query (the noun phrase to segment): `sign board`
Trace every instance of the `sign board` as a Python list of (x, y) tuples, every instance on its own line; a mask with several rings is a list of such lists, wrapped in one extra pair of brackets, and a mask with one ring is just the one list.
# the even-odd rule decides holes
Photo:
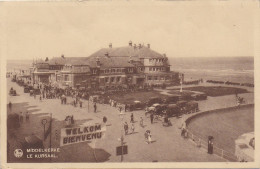
[(116, 154), (117, 156), (122, 155), (128, 154), (128, 146), (127, 145), (123, 145), (123, 146), (116, 147)]
[(63, 128), (61, 129), (60, 142), (60, 146), (63, 146), (73, 144), (90, 141), (96, 139), (102, 139), (104, 136), (106, 130), (106, 126), (105, 125), (97, 124), (93, 124), (95, 125), (84, 126), (69, 128)]

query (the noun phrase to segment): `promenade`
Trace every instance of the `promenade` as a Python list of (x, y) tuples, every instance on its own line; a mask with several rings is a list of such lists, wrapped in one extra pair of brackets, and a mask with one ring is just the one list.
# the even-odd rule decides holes
[[(20, 146), (17, 140), (22, 140), (24, 136), (29, 135), (33, 133), (43, 139), (43, 127), (40, 120), (44, 118), (49, 120), (49, 113), (51, 113), (54, 120), (52, 134), (52, 147), (56, 148), (59, 147), (59, 135), (60, 129), (64, 127), (64, 120), (66, 116), (73, 115), (77, 124), (88, 124), (101, 123), (104, 116), (108, 118), (106, 131), (104, 139), (95, 141), (75, 144), (61, 147), (61, 151), (56, 158), (50, 162), (120, 162), (120, 156), (116, 156), (116, 147), (121, 145), (118, 138), (120, 138), (123, 126), (117, 109), (108, 105), (97, 104), (97, 113), (94, 113), (92, 103), (87, 101), (83, 101), (83, 108), (75, 107), (71, 105), (62, 105), (59, 99), (47, 99), (40, 101), (38, 95), (36, 99), (23, 92), (23, 88), (7, 79), (8, 83), (8, 88), (13, 87), (17, 92), (19, 96), (8, 96), (7, 102), (12, 101), (13, 107), (9, 113), (30, 112), (30, 121), (22, 124), (18, 131), (15, 131), (16, 139), (8, 135), (8, 140), (12, 145), (9, 153), (12, 154), (14, 149)], [(162, 162), (221, 162), (225, 160), (217, 156), (207, 154), (205, 150), (197, 147), (187, 139), (183, 139), (180, 135), (180, 127), (182, 119), (171, 118), (172, 126), (168, 127), (162, 127), (162, 121), (155, 121), (152, 125), (149, 118), (144, 116), (144, 111), (126, 112), (123, 121), (127, 121), (130, 125), (130, 116), (133, 112), (135, 123), (135, 134), (126, 135), (124, 141), (128, 148), (128, 154), (124, 156), (124, 162), (151, 162), (155, 161)], [(200, 110), (203, 111), (234, 106), (236, 103), (233, 95), (209, 98), (204, 101), (199, 101)], [(147, 129), (151, 131), (153, 144), (146, 144), (144, 134)], [(247, 103), (253, 103), (253, 93), (246, 93), (239, 95), (246, 99)], [(144, 127), (139, 126), (139, 120), (142, 116), (144, 120)], [(43, 145), (49, 148), (49, 143), (47, 139)], [(10, 156), (11, 160), (15, 161), (15, 158)], [(72, 99), (68, 99), (68, 103), (72, 101)], [(58, 134), (54, 135), (56, 131)]]

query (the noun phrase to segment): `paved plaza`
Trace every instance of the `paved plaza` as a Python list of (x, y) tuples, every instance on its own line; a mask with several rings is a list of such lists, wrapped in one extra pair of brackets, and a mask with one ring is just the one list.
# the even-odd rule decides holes
[[(108, 120), (106, 124), (106, 130), (104, 139), (88, 142), (74, 144), (61, 147), (61, 151), (58, 155), (58, 158), (53, 158), (51, 162), (120, 162), (120, 156), (116, 156), (116, 147), (121, 145), (119, 139), (122, 133), (123, 126), (117, 109), (108, 105), (102, 104), (97, 104), (97, 113), (94, 113), (93, 104), (87, 101), (83, 101), (83, 108), (75, 107), (69, 104), (63, 106), (59, 99), (49, 99), (39, 100), (39, 96), (35, 99), (28, 94), (23, 92), (23, 88), (19, 86), (8, 78), (8, 90), (12, 87), (17, 91), (18, 96), (8, 96), (7, 102), (11, 101), (13, 104), (12, 110), (8, 110), (8, 113), (30, 112), (30, 121), (24, 121), (18, 130), (13, 132), (16, 136), (8, 135), (8, 140), (11, 146), (9, 152), (11, 155), (9, 159), (12, 161), (18, 160), (11, 156), (14, 149), (20, 146), (19, 141), (27, 135), (34, 134), (43, 139), (43, 127), (40, 121), (44, 118), (48, 120), (51, 112), (54, 120), (52, 128), (52, 147), (56, 148), (59, 147), (59, 138), (60, 130), (65, 124), (64, 120), (66, 116), (73, 115), (77, 125), (101, 123), (104, 116), (106, 116)], [(124, 120), (130, 124), (130, 116), (133, 112), (135, 123), (135, 132), (124, 137), (125, 144), (128, 145), (128, 154), (124, 156), (123, 162), (183, 162), (187, 161), (192, 162), (221, 162), (226, 160), (214, 155), (207, 154), (206, 150), (195, 146), (190, 140), (182, 138), (181, 135), (180, 126), (183, 120), (174, 117), (170, 119), (173, 125), (168, 127), (163, 127), (162, 121), (158, 120), (151, 125), (150, 118), (145, 117), (144, 110), (139, 111), (125, 112)], [(200, 111), (211, 110), (219, 108), (231, 107), (237, 104), (233, 95), (209, 98), (204, 101), (199, 101), (199, 105)], [(151, 131), (153, 143), (148, 145), (145, 141), (144, 134), (147, 129)], [(246, 93), (239, 95), (246, 99), (247, 103), (253, 103), (253, 93)], [(140, 117), (144, 117), (144, 128), (139, 125)], [(43, 142), (45, 147), (49, 147), (49, 139)], [(68, 103), (72, 102), (71, 97), (68, 101)]]

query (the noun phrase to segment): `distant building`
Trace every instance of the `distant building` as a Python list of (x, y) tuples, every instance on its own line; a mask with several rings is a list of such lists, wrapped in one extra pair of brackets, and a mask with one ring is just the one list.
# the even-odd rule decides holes
[(111, 43), (108, 48), (102, 48), (88, 57), (62, 57), (50, 59), (36, 63), (34, 73), (33, 71), (34, 82), (52, 83), (56, 83), (66, 88), (66, 86), (76, 88), (82, 87), (87, 88), (108, 88), (136, 86), (171, 84), (180, 84), (180, 78), (179, 73), (170, 71), (170, 66), (167, 56), (153, 51), (150, 47), (150, 43), (145, 46), (140, 44), (138, 45), (134, 44), (130, 41), (128, 45), (129, 46), (113, 48)]

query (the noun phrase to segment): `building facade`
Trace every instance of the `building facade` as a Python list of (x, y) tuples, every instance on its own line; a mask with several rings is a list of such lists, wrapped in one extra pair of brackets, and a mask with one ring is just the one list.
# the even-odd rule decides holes
[(122, 87), (126, 88), (132, 86), (142, 87), (145, 85), (179, 84), (181, 75), (177, 72), (170, 71), (170, 65), (168, 59), (165, 54), (161, 54), (152, 50), (149, 43), (145, 46), (140, 44), (138, 45), (134, 44), (130, 41), (127, 46), (113, 48), (111, 43), (108, 48), (102, 48), (88, 57), (65, 57), (63, 56), (51, 59), (46, 59), (45, 62), (40, 62), (36, 65), (32, 74), (35, 82), (51, 83), (55, 83), (62, 87), (68, 87), (77, 88), (81, 87), (89, 89), (92, 88), (111, 88)]

